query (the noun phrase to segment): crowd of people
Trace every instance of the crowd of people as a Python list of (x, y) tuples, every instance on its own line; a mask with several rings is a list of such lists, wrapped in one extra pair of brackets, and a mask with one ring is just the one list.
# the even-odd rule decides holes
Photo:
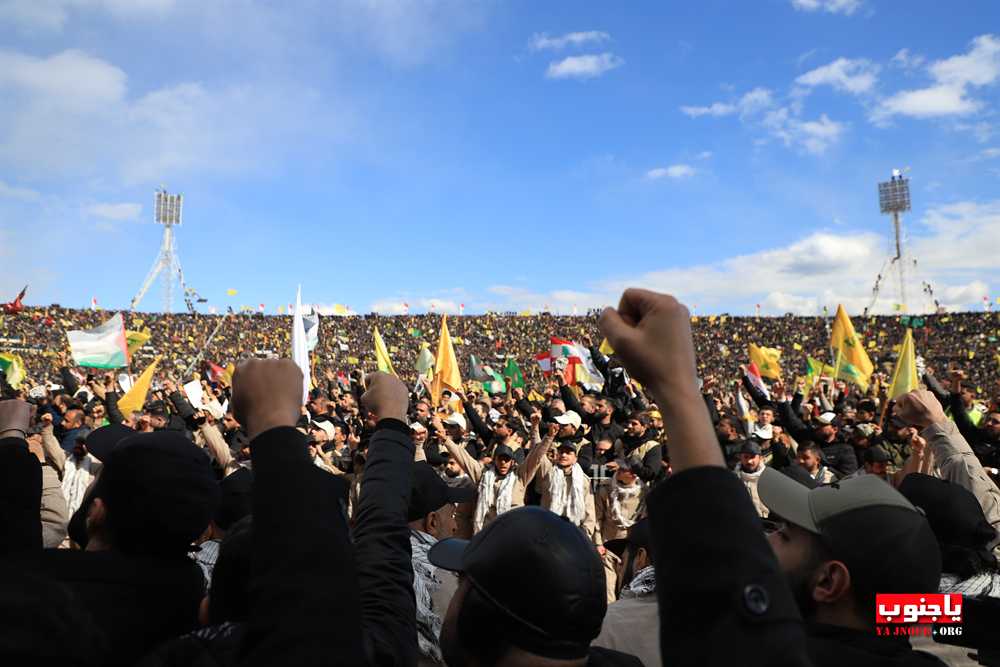
[[(181, 313), (124, 313), (126, 329), (140, 331), (148, 327), (152, 337), (135, 356), (135, 373), (158, 354), (165, 353), (164, 368), (185, 369), (198, 355), (222, 366), (245, 358), (287, 354), (291, 343), (291, 316), (237, 313), (228, 316)], [(970, 385), (992, 394), (1000, 380), (1000, 365), (995, 354), (1000, 333), (1000, 312), (855, 317), (855, 325), (879, 371), (888, 373), (907, 326), (913, 328), (917, 351), (927, 364), (941, 369), (956, 364), (967, 370)], [(756, 317), (714, 315), (691, 317), (700, 374), (732, 378), (745, 361), (748, 343), (783, 349), (783, 365), (791, 375), (804, 375), (807, 355), (829, 362), (830, 317)], [(365, 315), (321, 317), (318, 344), (313, 354), (316, 371), (322, 376), (327, 371), (376, 370), (371, 334), (377, 325), (402, 378), (410, 383), (416, 379), (415, 362), (423, 342), (435, 346), (442, 316), (431, 314), (389, 316)], [(568, 316), (543, 314), (530, 315), (500, 314), (449, 316), (449, 325), (461, 358), (473, 355), (488, 362), (511, 355), (527, 373), (538, 379), (534, 356), (547, 350), (550, 335), (583, 343), (600, 341), (596, 314)], [(95, 328), (113, 313), (106, 311), (49, 307), (27, 307), (17, 315), (0, 315), (0, 351), (15, 351), (23, 357), (29, 377), (42, 381), (57, 374), (59, 351), (67, 351), (66, 330)]]
[[(28, 378), (16, 389), (4, 384), (0, 412), (0, 555), (8, 566), (0, 588), (0, 653), (11, 664), (229, 665), (262, 664), (432, 665), (921, 664), (959, 660), (966, 654), (921, 637), (882, 636), (874, 621), (876, 593), (960, 593), (983, 604), (965, 615), (970, 628), (1000, 603), (1000, 390), (995, 353), (998, 317), (991, 313), (857, 319), (878, 372), (864, 390), (836, 378), (804, 379), (806, 354), (828, 360), (829, 321), (823, 318), (695, 317), (669, 296), (629, 289), (618, 308), (582, 317), (490, 315), (449, 319), (458, 354), (496, 363), (513, 356), (525, 371), (526, 384), (490, 394), (476, 381), (453, 386), (418, 381), (413, 362), (423, 342), (436, 342), (439, 315), (323, 318), (312, 370), (314, 383), (303, 406), (303, 372), (288, 359), (290, 318), (255, 315), (128, 314), (126, 326), (153, 334), (132, 363), (165, 357), (142, 408), (122, 412), (118, 373), (76, 368), (67, 354), (64, 330), (94, 327), (109, 314), (52, 307), (3, 316), (1, 346), (23, 357)], [(552, 336), (582, 342), (605, 382), (582, 386), (558, 372), (543, 374), (533, 361)], [(913, 326), (924, 386), (889, 400), (887, 378), (906, 325)], [(784, 375), (762, 386), (744, 367), (748, 342), (783, 348)], [(371, 330), (377, 324), (401, 378), (376, 372)], [(191, 363), (198, 355), (220, 366), (240, 362), (232, 377)], [(998, 648), (995, 639), (968, 636), (982, 658)], [(196, 374), (201, 390), (193, 395), (182, 370)]]

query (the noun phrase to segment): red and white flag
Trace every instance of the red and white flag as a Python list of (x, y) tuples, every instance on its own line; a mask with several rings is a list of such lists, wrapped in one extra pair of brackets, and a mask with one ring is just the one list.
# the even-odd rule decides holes
[(459, 307), (460, 313), (460, 315), (464, 315), (464, 311), (465, 307), (464, 303), (460, 303), (460, 309)]
[(97, 296), (93, 296), (91, 302), (91, 309), (96, 311), (98, 308), (98, 303), (96, 297)]
[(260, 313), (264, 313), (265, 311), (265, 305), (266, 304), (260, 303), (258, 307), (258, 309)]
[(403, 314), (406, 315), (409, 313), (409, 304), (405, 302), (402, 304), (403, 310)]
[(751, 362), (747, 367), (746, 375), (751, 384), (759, 391), (764, 394), (766, 398), (770, 399), (769, 391), (767, 387), (764, 383), (759, 369), (755, 363)]

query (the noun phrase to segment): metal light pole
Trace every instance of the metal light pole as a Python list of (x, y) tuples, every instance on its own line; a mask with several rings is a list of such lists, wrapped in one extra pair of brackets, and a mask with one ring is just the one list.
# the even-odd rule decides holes
[(184, 278), (176, 248), (173, 228), (181, 224), (182, 218), (183, 194), (170, 195), (162, 187), (154, 195), (154, 222), (164, 226), (164, 231), (159, 252), (142, 286), (131, 302), (130, 309), (134, 311), (158, 276), (163, 272), (164, 292), (163, 312), (172, 312), (174, 280), (180, 283), (182, 294), (185, 290)]
[(892, 215), (895, 244), (895, 255), (890, 261), (895, 267), (898, 279), (898, 302), (903, 313), (907, 311), (904, 252), (901, 213), (911, 211), (911, 203), (909, 185), (909, 180), (903, 177), (901, 170), (894, 169), (890, 180), (878, 183), (879, 201), (881, 213)]

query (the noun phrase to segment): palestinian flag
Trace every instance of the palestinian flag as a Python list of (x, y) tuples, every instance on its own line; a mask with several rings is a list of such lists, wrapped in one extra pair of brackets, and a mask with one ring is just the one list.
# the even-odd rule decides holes
[(110, 369), (125, 367), (128, 362), (126, 336), (122, 315), (118, 313), (98, 327), (88, 330), (72, 330), (66, 332), (72, 355), (76, 364), (84, 367)]

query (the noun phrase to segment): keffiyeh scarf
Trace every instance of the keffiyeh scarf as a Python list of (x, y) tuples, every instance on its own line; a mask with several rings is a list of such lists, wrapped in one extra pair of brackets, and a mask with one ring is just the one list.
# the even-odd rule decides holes
[(656, 589), (655, 571), (654, 566), (648, 566), (637, 573), (627, 587), (622, 590), (620, 597), (624, 599), (642, 597), (654, 593)]
[(492, 506), (496, 503), (496, 512), (498, 516), (508, 511), (511, 507), (515, 476), (512, 470), (501, 479), (499, 489), (496, 488), (497, 475), (494, 467), (491, 465), (484, 469), (480, 482), (478, 493), (478, 497), (473, 519), (474, 523), (474, 532), (478, 533), (483, 527), (487, 513)]
[(622, 516), (621, 509), (621, 501), (628, 499), (634, 498), (641, 494), (644, 488), (644, 483), (638, 479), (630, 486), (625, 486), (619, 485), (617, 477), (613, 477), (611, 482), (610, 499), (610, 508), (611, 518), (620, 529), (627, 529), (634, 525), (636, 517), (628, 518)]
[(549, 475), (549, 492), (551, 499), (550, 511), (560, 516), (565, 516), (573, 525), (581, 526), (586, 516), (585, 491), (589, 482), (579, 464), (574, 464), (571, 469), (569, 494), (567, 493), (566, 484), (567, 476), (562, 468), (554, 467)]
[(442, 610), (434, 610), (432, 594), (442, 584), (437, 574), (437, 568), (428, 561), (427, 552), (437, 541), (430, 535), (411, 529), (410, 539), (414, 577), (413, 586), (416, 599), (418, 644), (421, 655), (439, 663), (443, 663), (439, 642), (442, 623)]

